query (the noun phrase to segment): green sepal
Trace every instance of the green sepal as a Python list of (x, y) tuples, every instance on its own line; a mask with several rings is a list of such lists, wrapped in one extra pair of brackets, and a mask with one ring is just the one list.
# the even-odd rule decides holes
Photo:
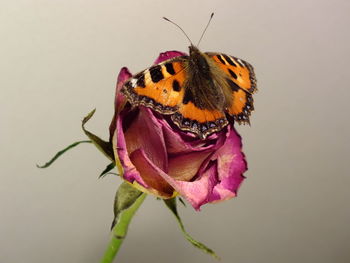
[(111, 228), (113, 229), (116, 224), (118, 224), (120, 218), (124, 210), (128, 210), (140, 197), (142, 195), (147, 195), (145, 194), (134, 187), (131, 184), (124, 181), (119, 187), (116, 194), (114, 204), (114, 220), (113, 220)]
[(84, 132), (89, 138), (96, 147), (109, 159), (114, 162), (114, 157), (113, 148), (111, 143), (103, 140), (97, 136), (85, 129), (85, 124), (91, 119), (94, 114), (96, 110), (97, 109), (93, 109), (82, 121), (82, 128)]
[(101, 178), (105, 176), (115, 167), (115, 163), (113, 162), (108, 165), (106, 167), (99, 176), (99, 178)]
[(202, 243), (192, 238), (186, 231), (183, 224), (181, 219), (178, 213), (177, 208), (176, 197), (169, 199), (165, 199), (164, 201), (166, 205), (172, 212), (176, 218), (183, 233), (185, 237), (191, 244), (205, 252), (213, 256), (214, 258), (219, 259), (220, 259), (213, 250), (209, 248)]
[(56, 159), (57, 159), (66, 152), (71, 149), (82, 143), (91, 143), (93, 142), (88, 140), (84, 140), (82, 141), (78, 141), (73, 143), (62, 150), (56, 153), (56, 155), (50, 160), (43, 165), (39, 165), (37, 164), (35, 165), (39, 168), (45, 168), (49, 167), (52, 163), (56, 161)]
[(180, 196), (179, 199), (179, 200), (184, 207), (186, 207), (186, 203), (184, 201)]

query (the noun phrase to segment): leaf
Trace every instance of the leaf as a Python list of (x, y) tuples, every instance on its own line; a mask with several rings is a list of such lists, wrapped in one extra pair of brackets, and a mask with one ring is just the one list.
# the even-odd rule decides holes
[(115, 167), (115, 163), (113, 162), (109, 164), (103, 171), (99, 176), (99, 178), (101, 178), (105, 176)]
[(111, 228), (113, 229), (116, 224), (117, 224), (121, 214), (124, 210), (126, 210), (132, 206), (135, 202), (143, 193), (134, 187), (129, 183), (124, 181), (119, 187), (116, 194), (115, 198), (114, 207), (114, 220), (113, 220)]
[(49, 161), (43, 165), (39, 165), (37, 164), (35, 165), (39, 168), (45, 168), (49, 167), (52, 163), (67, 151), (73, 148), (82, 143), (91, 143), (93, 142), (88, 140), (84, 140), (82, 141), (78, 141), (73, 143), (67, 147), (60, 151), (56, 153), (56, 155)]
[(109, 159), (112, 161), (114, 161), (114, 156), (112, 144), (103, 140), (97, 136), (85, 129), (85, 124), (91, 119), (94, 114), (96, 110), (97, 109), (93, 109), (82, 121), (82, 128), (84, 132), (98, 149)]
[(183, 233), (185, 237), (191, 244), (216, 258), (216, 259), (220, 259), (213, 250), (209, 248), (200, 242), (192, 238), (186, 231), (177, 210), (176, 197), (169, 199), (165, 199), (164, 201), (166, 205), (173, 213), (176, 218)]

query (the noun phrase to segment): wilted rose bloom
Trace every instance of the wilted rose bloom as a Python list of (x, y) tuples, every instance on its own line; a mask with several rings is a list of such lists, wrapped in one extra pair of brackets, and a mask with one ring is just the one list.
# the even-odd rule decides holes
[[(119, 92), (124, 82), (132, 76), (127, 68), (122, 68), (118, 77), (116, 96), (116, 111), (110, 128), (111, 138), (116, 158), (116, 164), (122, 174), (123, 179), (129, 182), (142, 191), (153, 194), (164, 199), (180, 195), (190, 202), (193, 207), (198, 210), (203, 204), (226, 200), (236, 196), (239, 187), (244, 178), (243, 174), (247, 169), (245, 158), (241, 150), (242, 146), (241, 138), (232, 125), (229, 125), (219, 132), (211, 135), (203, 140), (195, 137), (192, 133), (182, 131), (170, 121), (169, 116), (159, 114), (151, 109), (143, 106), (132, 108), (130, 104), (126, 102), (124, 95)], [(185, 54), (177, 51), (170, 51), (161, 54), (155, 62), (156, 63)]]

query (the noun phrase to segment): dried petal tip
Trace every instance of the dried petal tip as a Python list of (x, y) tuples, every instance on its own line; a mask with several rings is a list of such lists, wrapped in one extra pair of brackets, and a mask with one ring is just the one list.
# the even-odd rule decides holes
[(176, 51), (165, 51), (167, 52), (160, 53), (160, 54), (156, 60), (155, 60), (154, 64), (158, 64), (164, 61), (175, 57), (187, 55), (187, 54), (182, 52)]

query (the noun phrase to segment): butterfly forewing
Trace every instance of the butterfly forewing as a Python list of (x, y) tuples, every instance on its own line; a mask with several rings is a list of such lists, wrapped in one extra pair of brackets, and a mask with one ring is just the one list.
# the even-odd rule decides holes
[(218, 53), (208, 52), (204, 54), (206, 54), (213, 59), (223, 72), (225, 72), (230, 79), (241, 88), (250, 93), (254, 93), (256, 90), (256, 80), (253, 67), (247, 62), (241, 59), (231, 56), (224, 54)]
[(231, 94), (231, 101), (227, 110), (228, 113), (234, 117), (234, 119), (240, 123), (249, 123), (249, 117), (254, 109), (253, 103), (253, 99), (252, 95), (256, 90), (256, 80), (253, 67), (247, 62), (238, 58), (224, 54), (208, 52), (207, 55), (216, 62), (216, 65), (226, 74), (227, 78), (227, 82), (230, 89)]
[(141, 105), (153, 108), (155, 110), (163, 114), (171, 114), (177, 111), (182, 101), (184, 94), (183, 84), (186, 78), (186, 72), (184, 69), (184, 62), (186, 58), (185, 56), (181, 56), (163, 62), (153, 66), (131, 77), (124, 85), (122, 91), (127, 97), (130, 103), (135, 106)]

